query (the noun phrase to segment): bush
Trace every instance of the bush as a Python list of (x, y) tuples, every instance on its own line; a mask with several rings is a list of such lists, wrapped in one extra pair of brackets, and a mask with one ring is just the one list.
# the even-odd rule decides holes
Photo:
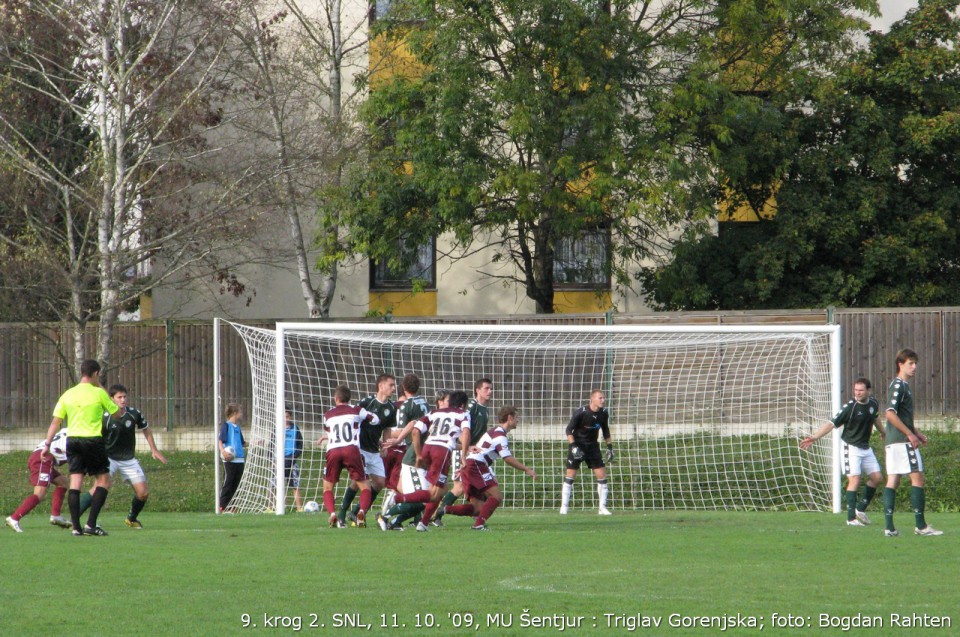
[[(213, 512), (214, 503), (214, 458), (212, 452), (172, 452), (167, 456), (168, 462), (165, 466), (148, 455), (139, 456), (147, 476), (151, 493), (147, 511), (190, 512)], [(932, 512), (960, 512), (960, 432), (931, 432), (929, 445), (923, 448), (923, 459), (928, 480), (926, 498), (927, 511)], [(0, 455), (0, 512), (8, 516), (32, 490), (28, 482), (27, 460), (30, 452), (21, 451)], [(126, 510), (132, 491), (127, 484), (118, 484), (113, 488), (106, 508)], [(538, 504), (549, 499), (541, 492), (547, 488), (546, 482), (552, 479), (560, 480), (560, 476), (543, 475), (531, 488), (528, 497), (533, 497)], [(903, 479), (897, 495), (897, 511), (909, 511), (909, 479)], [(879, 460), (883, 463), (883, 451), (879, 438), (874, 436), (874, 447)], [(50, 493), (37, 510), (45, 514), (49, 513)], [(566, 444), (557, 443), (555, 451), (561, 458), (566, 451)], [(871, 511), (880, 511), (880, 492), (871, 505)], [(517, 446), (518, 457), (528, 458), (520, 442)], [(710, 489), (709, 476), (705, 476), (704, 489)], [(628, 461), (622, 456), (618, 456), (619, 463)], [(770, 479), (777, 479), (773, 468)], [(736, 444), (731, 437), (730, 444)]]
[[(168, 461), (165, 465), (147, 455), (137, 455), (147, 476), (151, 494), (146, 511), (189, 512), (214, 512), (214, 460), (212, 452), (171, 452), (165, 455)], [(32, 490), (26, 463), (31, 452), (22, 451), (0, 455), (0, 511), (5, 516), (10, 514)], [(126, 483), (115, 484), (107, 501), (106, 509), (126, 510), (129, 506), (133, 491)], [(48, 491), (45, 501), (34, 511), (49, 515), (52, 490)], [(91, 482), (89, 478), (85, 481), (85, 488), (89, 488)], [(65, 473), (68, 465), (64, 465), (58, 469)], [(64, 516), (68, 514), (64, 504)]]

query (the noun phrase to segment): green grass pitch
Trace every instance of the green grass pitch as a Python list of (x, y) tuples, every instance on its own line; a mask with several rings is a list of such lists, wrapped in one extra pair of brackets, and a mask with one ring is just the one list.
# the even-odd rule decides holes
[[(216, 516), (212, 514), (149, 512), (143, 513), (144, 531), (127, 530), (118, 511), (106, 511), (100, 520), (111, 536), (76, 538), (46, 523), (46, 514), (35, 513), (23, 519), (24, 534), (0, 528), (0, 632), (5, 635), (353, 635), (654, 635), (663, 637), (778, 635), (793, 636), (844, 635), (960, 635), (960, 594), (956, 574), (960, 556), (960, 515), (931, 513), (929, 520), (947, 534), (925, 539), (912, 534), (912, 514), (898, 513), (902, 537), (884, 538), (881, 526), (846, 528), (842, 516), (818, 513), (620, 512), (606, 519), (581, 511), (562, 517), (553, 512), (528, 513), (501, 511), (490, 520), (491, 533), (471, 532), (468, 518), (446, 517), (447, 527), (425, 533), (326, 528), (326, 514)], [(875, 622), (878, 616), (883, 626), (856, 627), (855, 622)]]

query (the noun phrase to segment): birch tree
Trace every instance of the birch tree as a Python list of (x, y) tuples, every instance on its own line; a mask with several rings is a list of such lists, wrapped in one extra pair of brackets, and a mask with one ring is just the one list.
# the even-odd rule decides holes
[[(222, 105), (231, 90), (221, 80), (231, 63), (228, 25), (238, 19), (233, 4), (182, 0), (29, 0), (4, 7), (0, 62), (5, 86), (22, 97), (19, 102), (0, 100), (0, 170), (30, 184), (35, 196), (2, 199), (2, 213), (8, 221), (2, 240), (6, 267), (36, 271), (36, 278), (20, 277), (17, 294), (72, 328), (74, 364), (92, 355), (110, 364), (113, 327), (123, 310), (135, 307), (140, 297), (175, 278), (215, 277), (224, 292), (243, 293), (243, 285), (232, 272), (233, 265), (250, 257), (238, 249), (260, 227), (261, 215), (249, 202), (259, 182), (235, 168), (232, 149), (217, 143), (217, 131), (225, 125)], [(89, 323), (96, 322), (96, 352), (87, 352), (84, 335)], [(35, 103), (43, 113), (30, 110)]]
[(256, 199), (262, 207), (284, 217), (288, 229), (290, 252), (281, 255), (296, 264), (296, 274), (309, 318), (328, 317), (336, 286), (337, 264), (341, 257), (337, 203), (326, 194), (338, 190), (347, 167), (357, 159), (359, 136), (354, 114), (363, 97), (362, 82), (352, 81), (367, 72), (367, 5), (359, 0), (324, 0), (309, 3), (296, 0), (285, 0), (279, 6), (275, 3), (249, 2), (244, 7), (243, 19), (234, 25), (234, 34), (245, 63), (235, 65), (230, 81), (237, 91), (235, 127), (254, 142), (247, 160), (256, 163), (265, 182)]

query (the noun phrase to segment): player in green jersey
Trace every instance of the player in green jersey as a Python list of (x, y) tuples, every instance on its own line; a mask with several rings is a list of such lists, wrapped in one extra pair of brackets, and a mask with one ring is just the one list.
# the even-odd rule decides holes
[(927, 443), (927, 439), (915, 426), (913, 420), (913, 396), (909, 383), (916, 374), (918, 359), (917, 353), (910, 349), (902, 349), (896, 356), (897, 376), (889, 386), (886, 410), (887, 430), (885, 453), (888, 478), (883, 495), (883, 502), (886, 526), (885, 534), (888, 538), (900, 535), (893, 523), (895, 496), (902, 475), (909, 474), (911, 481), (910, 499), (915, 515), (915, 534), (923, 536), (942, 536), (942, 531), (936, 530), (925, 522), (925, 481), (922, 459), (919, 448)]
[[(488, 404), (492, 398), (493, 390), (492, 381), (488, 378), (480, 378), (474, 382), (475, 397), (468, 402), (467, 409), (470, 415), (471, 446), (475, 446), (487, 431), (489, 424), (489, 411)], [(451, 472), (453, 483), (451, 489), (444, 495), (441, 506), (437, 510), (431, 524), (438, 527), (443, 527), (442, 518), (448, 506), (453, 504), (464, 492), (464, 488), (460, 480), (461, 459), (459, 454), (454, 454)]]
[[(848, 481), (845, 496), (847, 507), (847, 524), (851, 526), (865, 526), (871, 524), (865, 511), (883, 478), (878, 461), (868, 443), (874, 427), (882, 437), (886, 437), (879, 423), (880, 409), (878, 401), (870, 395), (871, 384), (869, 380), (861, 377), (853, 383), (853, 398), (837, 412), (832, 419), (812, 435), (805, 438), (800, 444), (801, 449), (808, 450), (815, 441), (825, 436), (835, 429), (843, 427), (841, 457)], [(858, 502), (857, 496), (861, 475), (865, 471), (868, 475), (864, 498)]]
[[(376, 383), (377, 393), (365, 397), (358, 402), (359, 406), (378, 416), (380, 422), (375, 425), (365, 421), (361, 424), (360, 437), (360, 449), (371, 486), (371, 503), (375, 502), (376, 498), (385, 485), (386, 473), (381, 450), (381, 445), (385, 432), (397, 426), (397, 410), (391, 398), (396, 393), (396, 379), (392, 374), (384, 373), (378, 376)], [(354, 505), (352, 510), (348, 512), (358, 490), (355, 482), (351, 481), (344, 493), (339, 514), (341, 521), (348, 517), (352, 525), (356, 525), (356, 518), (359, 511), (359, 501)]]
[[(394, 429), (394, 437), (385, 443), (388, 448), (404, 445), (406, 449), (402, 461), (399, 487), (401, 495), (408, 494), (423, 490), (423, 479), (425, 472), (417, 466), (416, 451), (412, 442), (412, 430), (415, 422), (430, 412), (429, 404), (420, 394), (420, 379), (415, 373), (408, 373), (401, 380), (401, 388), (404, 394), (404, 400), (396, 416), (398, 429)], [(421, 515), (425, 505), (420, 502), (402, 502), (398, 504), (392, 504), (386, 513), (377, 514), (377, 522), (382, 530), (402, 530), (402, 525), (405, 520)]]
[[(119, 383), (108, 388), (108, 394), (114, 402), (126, 411), (123, 417), (116, 421), (111, 421), (110, 417), (105, 415), (103, 421), (104, 438), (110, 463), (109, 475), (111, 483), (115, 473), (119, 473), (124, 480), (131, 484), (134, 494), (130, 511), (125, 521), (126, 526), (136, 529), (144, 528), (137, 517), (144, 507), (149, 494), (145, 473), (135, 456), (136, 442), (136, 432), (141, 431), (147, 441), (153, 458), (165, 464), (167, 460), (158, 449), (148, 423), (140, 411), (128, 405), (128, 389)], [(92, 500), (94, 489), (81, 497), (81, 514)]]

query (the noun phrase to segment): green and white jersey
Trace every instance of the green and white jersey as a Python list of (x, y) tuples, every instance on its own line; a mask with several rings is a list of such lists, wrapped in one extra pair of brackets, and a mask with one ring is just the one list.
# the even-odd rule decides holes
[[(416, 420), (430, 413), (430, 407), (426, 400), (420, 396), (414, 396), (404, 401), (397, 416), (397, 426), (402, 427), (411, 421)], [(410, 466), (414, 466), (416, 458), (414, 447), (412, 443), (412, 431), (406, 438), (407, 449), (402, 460), (402, 464)]]
[(104, 439), (108, 457), (114, 460), (130, 460), (135, 457), (136, 439), (136, 431), (148, 429), (149, 425), (140, 411), (131, 407), (127, 407), (125, 415), (118, 421), (113, 421), (108, 414), (104, 414), (102, 426)]
[(471, 420), (471, 445), (476, 445), (487, 431), (489, 422), (489, 411), (487, 405), (482, 405), (475, 399), (470, 399), (467, 405), (467, 411), (469, 412)]
[(370, 453), (379, 453), (382, 433), (385, 429), (396, 426), (397, 411), (392, 401), (380, 402), (375, 395), (370, 395), (359, 401), (359, 406), (378, 416), (380, 422), (375, 426), (366, 421), (360, 424), (360, 449)]
[(875, 420), (878, 418), (880, 409), (879, 403), (872, 395), (866, 402), (862, 403), (852, 399), (840, 409), (831, 420), (835, 427), (843, 427), (842, 440), (849, 445), (864, 449), (869, 448), (869, 442)]
[[(913, 420), (913, 399), (909, 384), (898, 377), (889, 385), (886, 411), (893, 411), (907, 427), (910, 431), (915, 431)], [(886, 445), (908, 442), (907, 436), (888, 421), (886, 428)]]

